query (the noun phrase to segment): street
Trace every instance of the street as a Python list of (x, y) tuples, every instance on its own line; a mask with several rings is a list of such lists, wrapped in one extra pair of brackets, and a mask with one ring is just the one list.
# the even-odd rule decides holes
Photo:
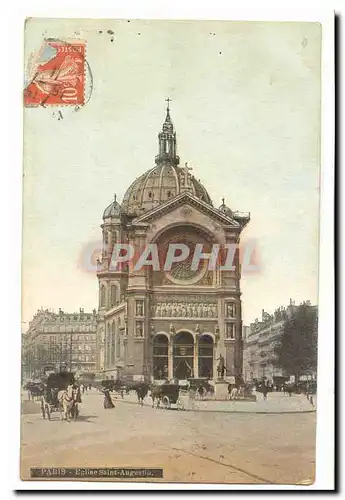
[[(309, 484), (313, 482), (315, 463), (315, 440), (316, 414), (304, 396), (294, 395), (290, 398), (280, 393), (269, 394), (267, 402), (259, 401), (255, 403), (225, 402), (196, 402), (197, 411), (185, 411), (154, 409), (150, 406), (151, 400), (146, 397), (143, 408), (137, 405), (133, 396), (126, 396), (124, 400), (113, 397), (115, 408), (108, 410), (103, 409), (103, 396), (94, 390), (83, 395), (79, 420), (71, 422), (60, 422), (58, 413), (53, 413), (51, 421), (43, 420), (38, 403), (29, 402), (23, 393), (22, 416), (21, 478), (29, 479), (29, 467), (143, 467), (164, 468), (163, 478), (156, 481), (177, 482), (246, 483)], [(228, 413), (224, 411), (225, 405), (229, 409), (234, 412)]]

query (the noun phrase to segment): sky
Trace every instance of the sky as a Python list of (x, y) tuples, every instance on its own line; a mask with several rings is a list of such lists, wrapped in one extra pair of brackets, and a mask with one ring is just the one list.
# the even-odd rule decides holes
[(220, 206), (222, 196), (232, 210), (250, 212), (252, 219), (241, 235), (244, 241), (254, 241), (260, 264), (257, 272), (242, 274), (243, 323), (248, 324), (261, 315), (262, 308), (269, 312), (293, 299), (298, 303), (307, 299), (317, 304), (320, 146), (320, 73), (321, 27), (318, 23), (197, 21), (69, 20), (31, 19), (26, 23), (25, 42), (25, 61), (41, 48), (45, 36), (65, 40), (80, 38), (87, 41), (86, 57), (92, 76), (92, 91), (89, 101), (77, 112), (66, 106), (59, 121), (57, 109), (52, 107), (26, 108), (24, 112), (24, 150), (22, 314), (23, 332), (38, 308), (75, 312), (81, 307), (90, 312), (98, 303), (98, 281), (95, 273), (86, 271), (82, 263), (88, 248), (101, 239), (102, 212), (117, 193), (119, 201), (136, 177), (154, 166), (154, 158), (158, 151), (158, 135), (165, 117), (165, 98), (171, 97), (171, 115), (177, 134), (177, 146), (181, 164), (188, 163), (206, 188), (215, 206)]

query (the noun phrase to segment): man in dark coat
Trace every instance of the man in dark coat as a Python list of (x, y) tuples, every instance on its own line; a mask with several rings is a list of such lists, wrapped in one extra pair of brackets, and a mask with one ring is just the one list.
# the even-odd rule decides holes
[(262, 386), (262, 391), (264, 400), (267, 400), (268, 386), (267, 381), (264, 380)]

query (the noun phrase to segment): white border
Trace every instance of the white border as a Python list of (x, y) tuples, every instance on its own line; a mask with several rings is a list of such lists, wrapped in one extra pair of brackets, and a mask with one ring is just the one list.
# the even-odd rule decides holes
[[(39, 489), (60, 490), (92, 489), (103, 490), (123, 489), (142, 490), (150, 489), (201, 490), (253, 490), (253, 485), (214, 485), (133, 483), (21, 482), (18, 477), (19, 457), (19, 439), (20, 407), (17, 392), (20, 382), (19, 372), (20, 362), (20, 319), (18, 315), (20, 308), (21, 182), (22, 149), (21, 124), (22, 109), (21, 100), (23, 76), (23, 26), (25, 16), (41, 17), (151, 18), (198, 19), (266, 20), (315, 21), (323, 24), (323, 68), (322, 175), (320, 269), (320, 293), (319, 312), (320, 316), (319, 359), (317, 464), (316, 482), (310, 487), (271, 485), (255, 486), (255, 490), (297, 490), (332, 489), (334, 469), (333, 458), (334, 440), (333, 431), (334, 318), (333, 265), (333, 164), (334, 130), (333, 32), (334, 20), (332, 10), (310, 10), (311, 2), (306, 3), (308, 8), (289, 9), (277, 8), (275, 2), (267, 2), (258, 9), (256, 0), (240, 2), (247, 8), (230, 9), (225, 1), (193, 2), (174, 0), (173, 5), (167, 5), (160, 1), (121, 0), (107, 4), (86, 6), (83, 1), (61, 0), (53, 6), (42, 0), (32, 0), (28, 6), (12, 5), (17, 12), (4, 22), (3, 55), (8, 58), (8, 69), (2, 72), (1, 86), (7, 85), (7, 89), (2, 89), (3, 106), (7, 106), (7, 120), (2, 119), (3, 137), (10, 131), (8, 138), (7, 165), (8, 184), (1, 199), (2, 207), (1, 214), (5, 214), (7, 229), (7, 255), (2, 255), (3, 266), (8, 274), (8, 280), (2, 282), (3, 312), (7, 312), (2, 333), (5, 338), (4, 367), (11, 383), (5, 384), (10, 393), (2, 396), (11, 402), (9, 412), (1, 411), (2, 429), (11, 429), (6, 434), (7, 441), (5, 461), (8, 471), (9, 489), (35, 490)], [(301, 6), (301, 1), (290, 0), (289, 7)], [(6, 339), (11, 339), (8, 347)]]

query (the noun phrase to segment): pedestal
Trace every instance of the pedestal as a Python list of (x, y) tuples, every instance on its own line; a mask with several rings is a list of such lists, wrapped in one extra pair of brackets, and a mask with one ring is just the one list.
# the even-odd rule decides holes
[(223, 400), (228, 399), (228, 382), (227, 382), (224, 380), (216, 380), (215, 385), (215, 399), (218, 400)]

